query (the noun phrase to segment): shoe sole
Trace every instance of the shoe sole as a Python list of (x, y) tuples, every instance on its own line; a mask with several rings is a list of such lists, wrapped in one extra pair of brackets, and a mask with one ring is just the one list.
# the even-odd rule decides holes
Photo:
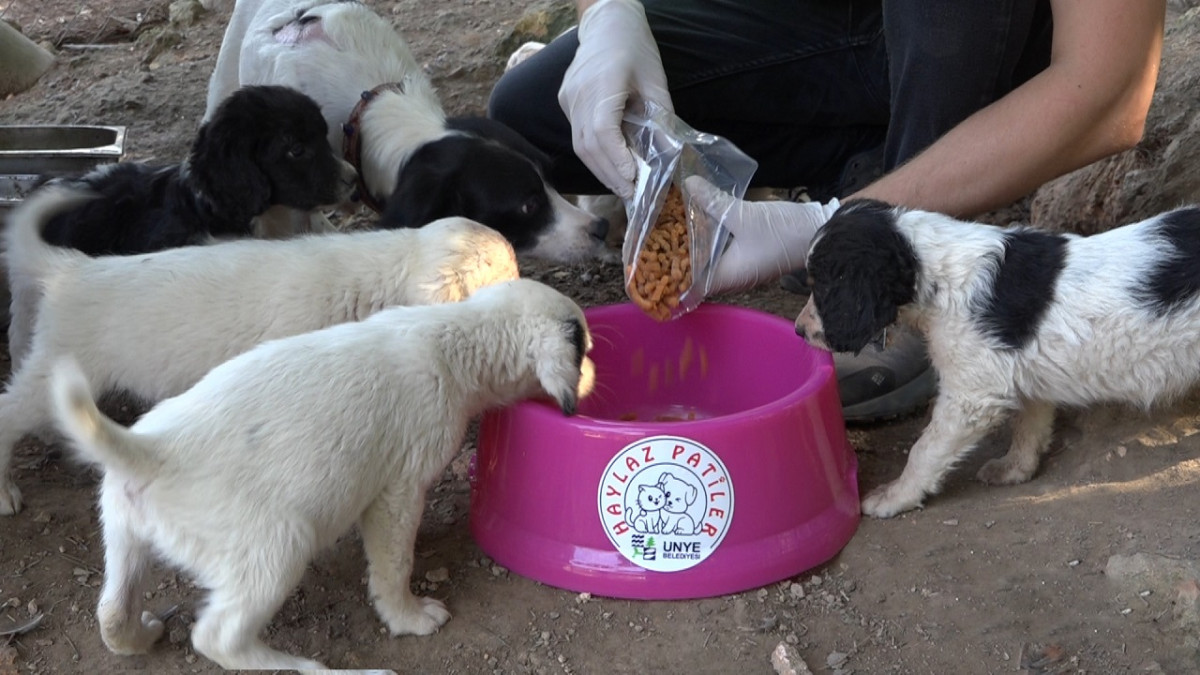
[(862, 423), (878, 422), (914, 413), (926, 406), (936, 393), (937, 379), (935, 370), (931, 366), (908, 383), (885, 395), (843, 408), (843, 417), (845, 422)]
[(811, 294), (811, 289), (806, 283), (795, 276), (795, 273), (789, 273), (780, 278), (780, 286), (786, 291), (803, 296), (807, 296)]

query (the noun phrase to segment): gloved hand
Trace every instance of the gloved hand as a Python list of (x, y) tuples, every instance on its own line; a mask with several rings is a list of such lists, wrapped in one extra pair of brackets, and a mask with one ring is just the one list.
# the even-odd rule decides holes
[(625, 109), (632, 103), (653, 101), (673, 112), (661, 58), (647, 22), (643, 5), (636, 0), (601, 0), (583, 12), (578, 29), (579, 47), (564, 76), (557, 98), (571, 124), (574, 150), (581, 160), (601, 182), (626, 201), (633, 196), (636, 173), (635, 161), (622, 134), (621, 125)]
[(684, 181), (692, 202), (715, 222), (724, 214), (724, 223), (732, 235), (731, 241), (717, 262), (710, 290), (712, 294), (745, 290), (774, 279), (804, 266), (810, 244), (817, 230), (829, 219), (840, 205), (836, 198), (825, 204), (817, 202), (797, 203), (785, 201), (771, 201), (755, 202), (740, 200), (698, 176), (691, 176)]

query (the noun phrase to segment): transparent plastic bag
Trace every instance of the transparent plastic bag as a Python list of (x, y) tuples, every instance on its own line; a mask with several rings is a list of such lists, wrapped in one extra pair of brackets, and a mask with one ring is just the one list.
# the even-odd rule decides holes
[[(627, 113), (623, 121), (623, 133), (637, 163), (638, 174), (633, 198), (625, 204), (628, 223), (622, 251), (626, 295), (647, 314), (661, 321), (675, 318), (694, 309), (708, 296), (715, 266), (728, 241), (729, 231), (723, 224), (725, 214), (708, 214), (693, 205), (685, 185), (685, 178), (698, 175), (722, 190), (742, 199), (758, 164), (724, 137), (697, 131), (664, 108), (648, 102), (645, 113)], [(677, 186), (682, 196), (682, 213), (685, 218), (686, 255), (678, 245), (682, 238), (669, 232), (679, 228), (673, 221), (679, 205), (668, 205), (663, 224), (658, 222), (672, 186)]]

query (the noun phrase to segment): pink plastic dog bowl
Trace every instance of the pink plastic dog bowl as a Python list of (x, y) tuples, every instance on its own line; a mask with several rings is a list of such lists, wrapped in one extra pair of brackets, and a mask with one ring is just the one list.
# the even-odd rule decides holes
[(589, 309), (586, 313), (595, 343), (590, 355), (596, 365), (596, 389), (570, 418), (549, 402), (527, 401), (487, 413), (482, 420), (471, 497), (471, 530), (480, 548), (498, 563), (521, 575), (564, 589), (620, 598), (667, 599), (710, 597), (759, 587), (803, 572), (832, 558), (852, 536), (860, 520), (855, 457), (846, 439), (831, 357), (798, 338), (790, 321), (755, 310), (708, 303), (674, 321), (659, 324), (629, 303)]

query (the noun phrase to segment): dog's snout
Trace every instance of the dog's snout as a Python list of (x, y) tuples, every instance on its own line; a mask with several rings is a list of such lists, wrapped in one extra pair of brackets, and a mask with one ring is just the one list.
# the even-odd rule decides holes
[(601, 217), (597, 217), (590, 222), (588, 228), (588, 233), (590, 237), (601, 240), (605, 240), (608, 234), (610, 227), (609, 221), (605, 218)]
[(823, 324), (815, 308), (813, 299), (810, 297), (795, 320), (795, 333), (802, 338), (812, 346), (821, 349), (829, 350), (826, 342)]

